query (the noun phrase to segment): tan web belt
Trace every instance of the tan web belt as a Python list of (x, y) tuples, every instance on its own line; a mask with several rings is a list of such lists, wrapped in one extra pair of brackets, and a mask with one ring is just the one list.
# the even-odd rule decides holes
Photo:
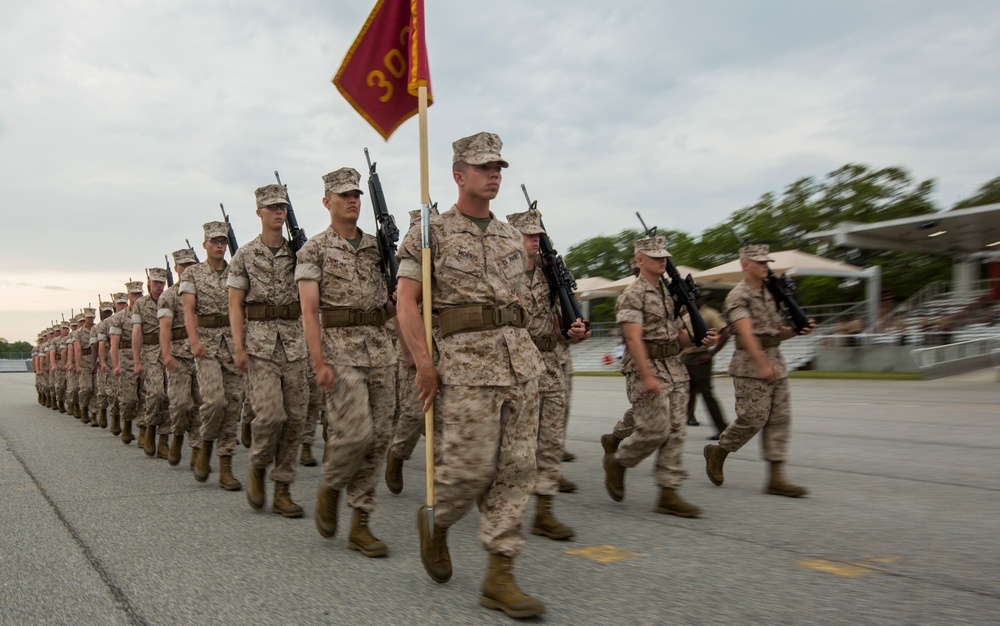
[[(780, 346), (781, 341), (779, 337), (774, 335), (755, 335), (760, 343), (762, 348), (766, 349)], [(746, 348), (738, 335), (736, 338), (736, 348), (739, 350), (745, 350)]]
[(295, 302), (290, 304), (280, 305), (248, 304), (246, 307), (246, 318), (251, 321), (284, 319), (285, 320), (293, 320), (298, 319), (301, 315), (301, 308), (299, 302)]
[(475, 305), (450, 307), (440, 310), (438, 314), (441, 336), (446, 337), (454, 333), (488, 330), (498, 328), (502, 326), (512, 326), (524, 328), (526, 324), (526, 316), (522, 306), (515, 304), (504, 308), (499, 308), (489, 305)]
[(81, 348), (81, 355), (84, 356), (89, 356), (91, 353), (91, 347), (89, 346), (85, 348)]
[(131, 346), (131, 339), (129, 339), (121, 338), (119, 344), (119, 348), (130, 348)]
[(197, 326), (200, 328), (221, 328), (230, 326), (230, 321), (228, 315), (196, 315)]
[(532, 337), (532, 340), (538, 349), (543, 352), (550, 352), (554, 350), (558, 343), (558, 338), (554, 335), (544, 335), (546, 336)]
[(159, 345), (159, 338), (158, 334), (143, 334), (142, 343), (144, 346), (149, 345)]
[(187, 333), (186, 328), (182, 327), (175, 327), (171, 329), (171, 341), (183, 340), (187, 338)]
[(678, 342), (662, 342), (644, 341), (647, 353), (649, 359), (662, 359), (678, 355), (680, 351)]
[(386, 321), (386, 312), (380, 308), (367, 310), (347, 307), (338, 307), (330, 309), (324, 309), (320, 311), (320, 319), (322, 328), (358, 326), (383, 326)]

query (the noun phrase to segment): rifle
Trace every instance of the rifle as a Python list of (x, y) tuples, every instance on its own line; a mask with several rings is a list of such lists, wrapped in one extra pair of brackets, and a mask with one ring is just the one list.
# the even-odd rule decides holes
[(189, 249), (192, 253), (194, 257), (196, 263), (200, 262), (200, 261), (196, 252), (192, 245), (190, 243), (188, 239), (184, 239)]
[[(670, 257), (666, 257), (666, 272), (670, 279), (669, 285), (664, 278), (660, 277), (661, 284), (674, 302), (674, 314), (678, 319), (681, 315), (681, 308), (687, 309), (690, 319), (693, 343), (697, 346), (701, 345), (708, 332), (708, 328), (697, 306), (696, 299), (700, 294), (700, 290), (690, 274), (686, 278), (682, 278)], [(648, 237), (655, 237), (656, 227), (648, 228), (638, 211), (636, 214)]]
[(165, 253), (166, 272), (167, 280), (167, 287), (172, 287), (174, 283), (172, 274), (172, 270), (169, 261), (168, 255)]
[(286, 219), (285, 223), (288, 230), (290, 247), (294, 258), (297, 253), (307, 241), (306, 235), (303, 229), (298, 225), (293, 208), (288, 195), (287, 186), (281, 182), (279, 174), (275, 169), (274, 174), (279, 185), (284, 188), (286, 200), (288, 205)]
[(376, 223), (376, 237), (389, 296), (392, 300), (397, 284), (397, 278), (398, 264), (396, 260), (397, 244), (399, 237), (399, 231), (394, 218), (388, 211), (379, 176), (376, 171), (376, 163), (372, 163), (368, 149), (364, 147), (364, 151), (369, 170), (368, 185)]
[(220, 201), (220, 207), (224, 220), (228, 228), (227, 240), (228, 238), (228, 246), (230, 253), (230, 257), (234, 256), (239, 247), (235, 235), (234, 231), (229, 218), (225, 211), (223, 204)]
[[(550, 303), (558, 301), (560, 306), (560, 328), (564, 337), (568, 338), (570, 328), (577, 319), (583, 319), (583, 315), (573, 295), (577, 287), (573, 276), (566, 266), (562, 258), (553, 247), (546, 231), (540, 234), (539, 251), (543, 260), (542, 270), (550, 287)], [(523, 183), (521, 187), (529, 207), (529, 211), (537, 211), (537, 201), (531, 200)]]
[[(795, 283), (786, 273), (778, 277), (768, 264), (765, 284), (775, 300), (776, 307), (779, 313), (786, 314), (790, 317), (795, 331), (799, 333), (811, 325), (808, 317), (797, 302), (793, 294), (796, 287)], [(738, 234), (732, 227), (731, 231), (737, 239), (742, 247), (751, 245), (750, 240)]]

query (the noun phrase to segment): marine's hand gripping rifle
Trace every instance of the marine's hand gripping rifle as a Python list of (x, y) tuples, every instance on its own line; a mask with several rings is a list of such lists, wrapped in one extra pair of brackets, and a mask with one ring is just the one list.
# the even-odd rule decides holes
[[(540, 234), (540, 242), (539, 251), (543, 260), (542, 270), (550, 287), (550, 302), (558, 301), (560, 306), (560, 328), (564, 337), (568, 338), (571, 326), (578, 319), (583, 319), (583, 315), (573, 294), (576, 289), (576, 281), (566, 266), (562, 258), (553, 247), (546, 231)], [(531, 212), (537, 210), (537, 201), (531, 200), (523, 183), (521, 187)]]
[[(791, 318), (796, 334), (810, 327), (810, 320), (794, 297), (793, 293), (796, 288), (794, 281), (785, 273), (778, 277), (768, 265), (765, 284), (772, 295), (779, 313), (786, 313)], [(751, 245), (750, 239), (738, 235), (734, 228), (730, 230), (740, 243), (741, 247)]]
[(230, 252), (230, 257), (234, 256), (239, 247), (235, 235), (234, 231), (229, 218), (225, 211), (223, 204), (220, 201), (220, 208), (226, 224), (228, 228), (227, 241), (228, 239), (228, 248)]
[(389, 298), (393, 300), (397, 282), (398, 264), (396, 260), (397, 244), (399, 237), (399, 231), (393, 216), (388, 211), (387, 206), (379, 176), (376, 171), (377, 163), (373, 163), (370, 158), (368, 148), (363, 148), (369, 169), (368, 186), (376, 223), (376, 237)]
[(287, 203), (286, 225), (289, 236), (289, 242), (293, 257), (302, 247), (307, 242), (307, 238), (303, 229), (299, 227), (295, 215), (290, 199), (288, 195), (287, 186), (282, 183), (278, 172), (276, 169), (274, 174), (278, 184), (282, 186), (285, 191), (285, 195)]
[[(708, 328), (697, 306), (696, 299), (700, 294), (700, 290), (690, 274), (686, 278), (682, 278), (670, 257), (666, 257), (666, 272), (670, 279), (669, 285), (661, 275), (660, 280), (662, 284), (674, 303), (675, 317), (681, 317), (681, 308), (685, 308), (688, 312), (691, 325), (692, 341), (696, 346), (700, 346), (707, 335)], [(647, 227), (640, 214), (635, 212), (648, 238), (655, 236), (656, 227), (651, 229)]]

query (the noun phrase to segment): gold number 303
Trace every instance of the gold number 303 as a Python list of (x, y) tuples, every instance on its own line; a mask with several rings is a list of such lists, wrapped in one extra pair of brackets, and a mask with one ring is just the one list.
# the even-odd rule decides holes
[(371, 87), (380, 87), (384, 89), (383, 93), (379, 98), (379, 102), (386, 102), (392, 97), (393, 91), (393, 85), (387, 81), (383, 72), (379, 70), (372, 70), (367, 76), (367, 85)]

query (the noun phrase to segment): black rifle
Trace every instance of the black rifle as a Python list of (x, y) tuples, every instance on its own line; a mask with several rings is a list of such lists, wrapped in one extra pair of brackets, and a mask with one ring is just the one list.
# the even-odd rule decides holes
[(223, 204), (220, 201), (220, 208), (226, 224), (228, 228), (228, 232), (227, 236), (228, 242), (228, 246), (230, 253), (230, 257), (234, 256), (239, 247), (235, 235), (234, 231), (229, 218), (225, 211)]
[[(573, 323), (578, 319), (583, 319), (583, 315), (573, 295), (577, 287), (573, 276), (566, 266), (562, 258), (553, 247), (546, 232), (542, 232), (539, 239), (539, 251), (543, 259), (542, 269), (550, 288), (550, 302), (558, 302), (560, 306), (560, 328), (564, 337), (569, 337), (569, 331)], [(531, 200), (523, 183), (521, 187), (529, 207), (529, 211), (537, 211), (537, 201)]]
[(193, 247), (190, 243), (188, 239), (185, 240), (185, 241), (189, 249), (192, 253), (196, 263), (200, 262), (198, 256)]
[(389, 296), (391, 300), (396, 289), (398, 265), (396, 260), (397, 244), (399, 237), (399, 231), (393, 216), (388, 211), (387, 206), (379, 176), (376, 171), (376, 163), (372, 163), (368, 149), (364, 147), (364, 152), (369, 169), (368, 186), (376, 223), (376, 237)]
[(170, 265), (169, 258), (167, 254), (165, 254), (167, 285), (169, 287), (173, 286), (174, 283), (172, 275), (172, 270)]
[[(693, 343), (697, 346), (701, 345), (708, 332), (708, 328), (698, 308), (696, 300), (700, 295), (700, 290), (690, 273), (686, 278), (682, 278), (670, 257), (666, 257), (666, 272), (670, 279), (669, 285), (661, 275), (660, 280), (665, 290), (670, 296), (674, 304), (675, 317), (680, 317), (682, 308), (686, 309), (690, 319)], [(635, 212), (648, 237), (655, 237), (656, 227), (648, 228), (638, 212)]]
[(293, 256), (293, 258), (307, 241), (306, 235), (303, 229), (298, 225), (293, 208), (288, 195), (287, 186), (281, 182), (279, 174), (275, 169), (274, 174), (278, 184), (282, 186), (285, 191), (287, 206), (286, 226), (289, 234), (289, 243)]
[[(810, 320), (794, 297), (793, 293), (796, 288), (794, 281), (786, 273), (778, 277), (768, 264), (767, 271), (766, 286), (774, 298), (777, 310), (791, 318), (795, 332), (799, 333), (810, 326)], [(740, 243), (741, 247), (752, 245), (749, 239), (741, 236), (731, 227), (731, 231)]]

